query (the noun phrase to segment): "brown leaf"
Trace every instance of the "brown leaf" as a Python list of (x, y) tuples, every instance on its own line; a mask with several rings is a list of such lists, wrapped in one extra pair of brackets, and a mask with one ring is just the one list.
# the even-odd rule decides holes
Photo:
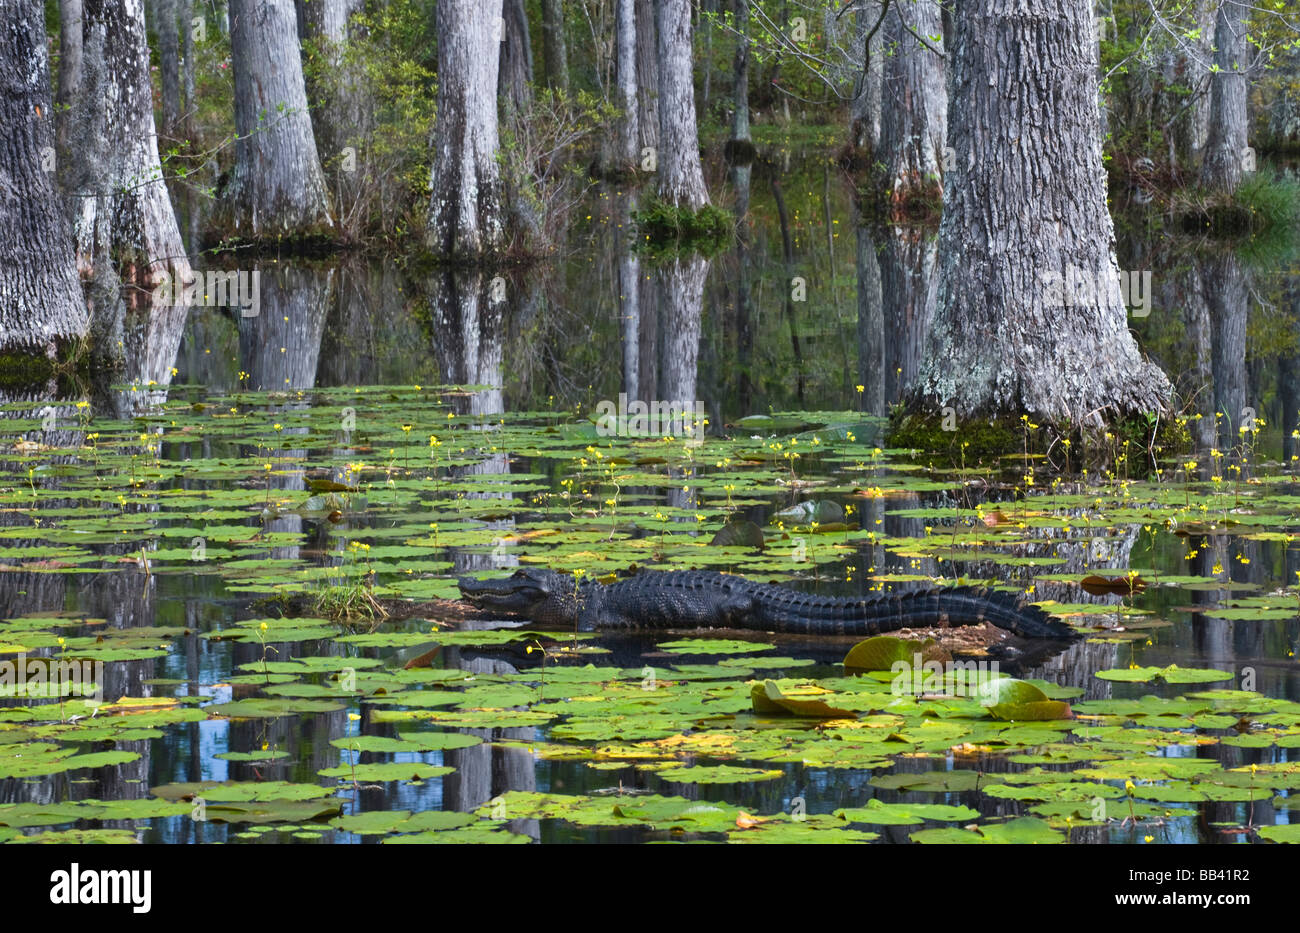
[(1148, 584), (1138, 575), (1109, 578), (1096, 575), (1089, 575), (1080, 581), (1081, 588), (1086, 592), (1092, 595), (1132, 595), (1143, 591)]

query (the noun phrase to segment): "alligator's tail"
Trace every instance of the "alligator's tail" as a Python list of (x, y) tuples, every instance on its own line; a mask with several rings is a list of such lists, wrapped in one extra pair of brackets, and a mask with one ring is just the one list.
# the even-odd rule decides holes
[(978, 625), (988, 622), (1023, 638), (1075, 639), (1081, 636), (1072, 627), (1026, 601), (1022, 595), (978, 587), (957, 587), (942, 589), (897, 593), (866, 600), (820, 597), (788, 591), (773, 601), (764, 600), (763, 627), (782, 632), (814, 634), (875, 635), (907, 628)]

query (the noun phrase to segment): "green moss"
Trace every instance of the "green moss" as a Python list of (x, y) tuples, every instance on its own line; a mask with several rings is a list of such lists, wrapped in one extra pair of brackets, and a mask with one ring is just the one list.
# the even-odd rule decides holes
[(1010, 418), (999, 420), (972, 419), (959, 422), (956, 430), (944, 429), (944, 416), (930, 413), (906, 413), (900, 405), (892, 411), (886, 441), (889, 447), (915, 449), (924, 459), (956, 465), (977, 463), (981, 461), (999, 458), (1022, 449), (1024, 441), (1024, 432), (1018, 421), (1013, 424)]
[(1070, 468), (1110, 467), (1126, 461), (1133, 472), (1140, 473), (1139, 465), (1154, 468), (1153, 461), (1191, 447), (1191, 438), (1184, 421), (1147, 415), (1133, 415), (1113, 421), (1104, 428), (1085, 431), (1069, 422), (1038, 424), (1018, 416), (978, 417), (949, 422), (949, 430), (944, 430), (944, 416), (925, 412), (907, 412), (899, 405), (892, 414), (885, 440), (889, 447), (914, 449), (921, 460), (937, 466), (966, 467), (995, 462), (1014, 455), (1041, 455), (1051, 449), (1053, 458), (1069, 463)]

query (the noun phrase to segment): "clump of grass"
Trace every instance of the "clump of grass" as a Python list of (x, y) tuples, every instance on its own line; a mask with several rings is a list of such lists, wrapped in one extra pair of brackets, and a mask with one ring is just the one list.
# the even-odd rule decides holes
[(651, 251), (678, 250), (691, 250), (706, 255), (713, 255), (725, 248), (734, 236), (734, 221), (729, 213), (713, 205), (705, 205), (696, 211), (686, 206), (673, 205), (656, 198), (648, 200), (644, 207), (635, 213), (634, 220), (640, 233), (640, 246)]
[(1277, 257), (1288, 253), (1296, 241), (1296, 232), (1300, 222), (1300, 183), (1265, 169), (1245, 176), (1235, 192), (1214, 194), (1195, 190), (1175, 196), (1170, 204), (1183, 233), (1238, 240), (1246, 251), (1269, 257)]
[(316, 592), (313, 603), (314, 612), (333, 621), (351, 625), (368, 625), (372, 632), (388, 617), (388, 613), (374, 596), (374, 570), (367, 566), (363, 571), (359, 565), (362, 555), (368, 554), (371, 545), (354, 541), (350, 543), (348, 550), (349, 557), (341, 567), (339, 576), (330, 578), (326, 585)]
[(314, 611), (319, 614), (334, 621), (349, 624), (369, 624), (372, 631), (388, 617), (388, 613), (373, 595), (373, 587), (368, 580), (359, 580), (348, 583), (328, 585), (315, 594)]
[(1250, 215), (1252, 231), (1258, 236), (1275, 230), (1294, 229), (1300, 221), (1300, 181), (1269, 171), (1260, 171), (1247, 176), (1237, 189), (1235, 201)]

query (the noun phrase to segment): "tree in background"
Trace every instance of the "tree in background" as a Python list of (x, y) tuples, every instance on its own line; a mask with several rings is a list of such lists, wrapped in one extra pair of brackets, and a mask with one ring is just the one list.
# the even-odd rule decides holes
[(497, 159), (498, 148), (497, 89), (500, 37), (497, 31), (503, 9), (502, 0), (439, 0), (436, 13), (438, 44), (438, 98), (427, 236), (428, 249), (440, 256), (467, 258), (497, 251), (503, 240), (501, 179)]
[(333, 226), (330, 203), (314, 137), (298, 45), (297, 20), (293, 0), (229, 0), (231, 58), (234, 75), (234, 111), (237, 136), (235, 165), (230, 182), (223, 196), (227, 225), (236, 233), (257, 238), (320, 232)]
[(692, 33), (690, 0), (659, 0), (657, 11), (659, 82), (658, 106), (660, 125), (658, 153), (658, 192), (661, 199), (670, 204), (695, 210), (709, 203), (708, 193), (704, 183), (696, 122), (692, 64)]

